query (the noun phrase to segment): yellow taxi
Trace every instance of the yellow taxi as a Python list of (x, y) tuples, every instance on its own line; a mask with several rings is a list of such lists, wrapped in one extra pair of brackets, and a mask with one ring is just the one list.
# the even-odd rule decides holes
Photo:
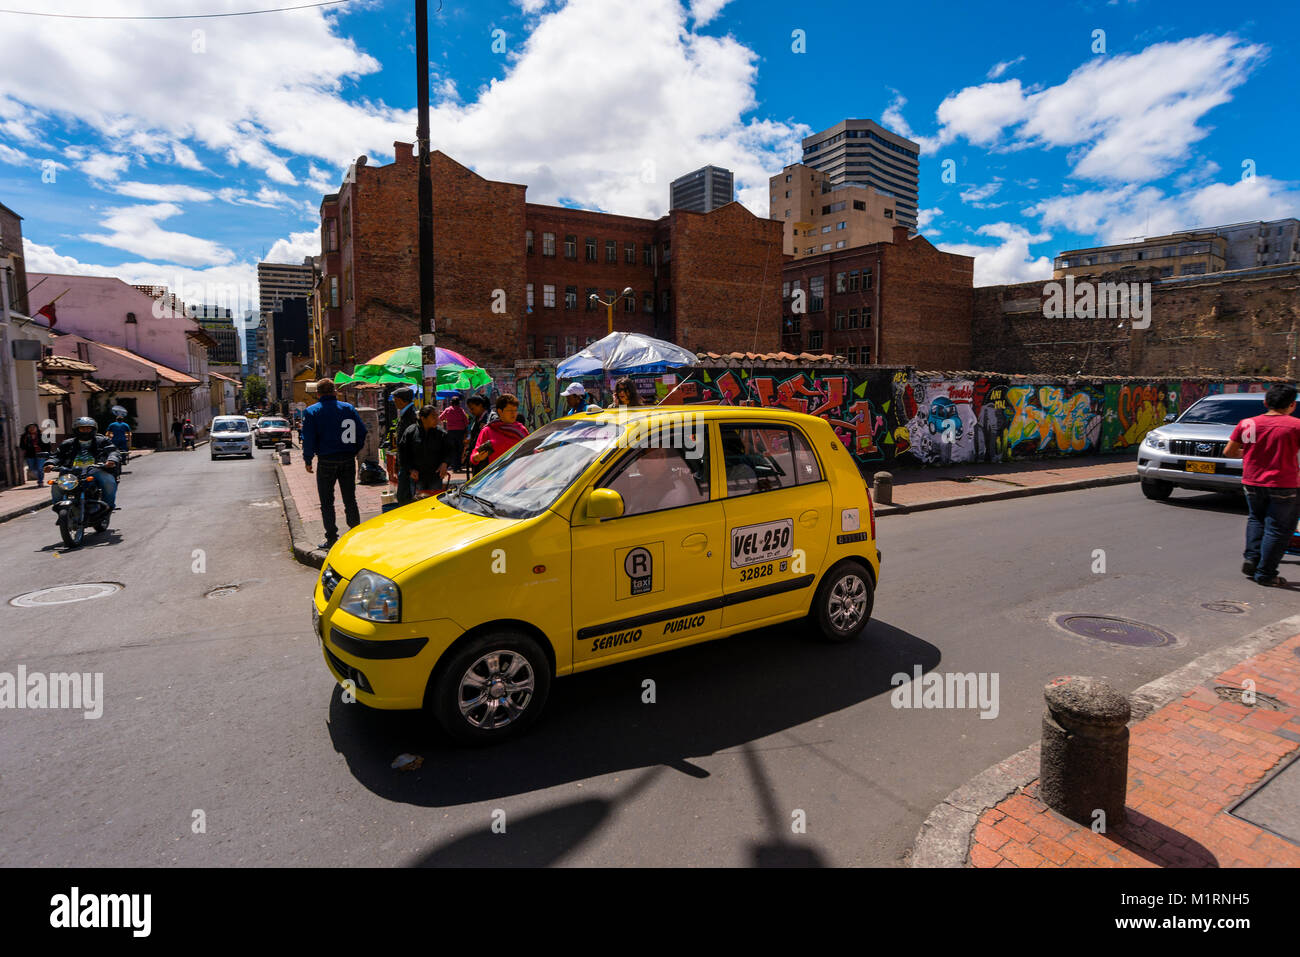
[(560, 418), (539, 429), (458, 489), (400, 507), (351, 529), (331, 548), (314, 592), (313, 622), (329, 670), (359, 702), (379, 709), (427, 709), (453, 738), (470, 743), (494, 742), (523, 730), (540, 716), (553, 678), (803, 617), (827, 639), (840, 642), (858, 635), (870, 617), (880, 564), (869, 492), (854, 460), (825, 420), (783, 410), (735, 407), (677, 406), (600, 411)]

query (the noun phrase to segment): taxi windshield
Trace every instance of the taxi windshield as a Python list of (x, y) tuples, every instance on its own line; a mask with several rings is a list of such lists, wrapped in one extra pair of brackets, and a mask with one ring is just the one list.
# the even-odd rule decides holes
[(556, 500), (624, 430), (624, 426), (614, 423), (561, 419), (543, 427), (514, 446), (488, 469), (473, 478), (458, 489), (439, 498), (444, 502), (464, 511), (483, 512), (501, 518), (530, 518), (549, 508)]
[(247, 424), (236, 420), (219, 420), (214, 423), (212, 431), (217, 432), (242, 432), (247, 431)]

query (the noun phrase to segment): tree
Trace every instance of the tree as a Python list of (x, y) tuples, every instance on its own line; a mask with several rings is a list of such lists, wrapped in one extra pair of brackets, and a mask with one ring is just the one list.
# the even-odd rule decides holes
[(255, 408), (260, 407), (265, 403), (267, 396), (267, 388), (265, 380), (256, 374), (249, 374), (245, 381), (243, 393), (244, 408)]

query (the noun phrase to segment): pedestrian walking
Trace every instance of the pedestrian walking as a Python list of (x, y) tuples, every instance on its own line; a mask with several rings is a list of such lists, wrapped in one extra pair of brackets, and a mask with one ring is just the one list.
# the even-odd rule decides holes
[(517, 421), (519, 406), (518, 400), (513, 394), (505, 393), (498, 397), (496, 404), (498, 419), (487, 422), (478, 437), (470, 459), (471, 463), (489, 465), (529, 434), (524, 424)]
[(447, 437), (450, 441), (450, 449), (453, 456), (449, 461), (458, 465), (461, 460), (464, 442), (469, 423), (469, 418), (460, 404), (460, 396), (453, 396), (439, 416), (439, 420), (445, 429)]
[(171, 427), (171, 431), (174, 437), (175, 444), (179, 449), (181, 446), (182, 434), (183, 428), (179, 418), (174, 416)]
[(35, 477), (36, 486), (40, 486), (44, 481), (44, 464), (52, 456), (53, 450), (52, 444), (46, 441), (35, 423), (29, 423), (20, 437), (19, 446), (24, 461)]
[(575, 415), (586, 411), (589, 405), (586, 389), (580, 382), (573, 382), (561, 394), (565, 401), (565, 406), (558, 417)]
[(405, 436), (409, 449), (408, 453), (411, 461), (410, 474), (417, 498), (443, 491), (453, 461), (454, 446), (447, 433), (439, 429), (439, 416), (434, 406), (425, 406), (418, 413), (418, 424), (410, 428)]
[(412, 501), (414, 497), (408, 465), (403, 463), (401, 449), (402, 441), (408, 429), (419, 426), (413, 405), (414, 391), (409, 387), (403, 386), (393, 391), (392, 398), (396, 411), (394, 435), (398, 452), (398, 476), (396, 498), (398, 505), (406, 504)]
[(306, 409), (303, 416), (302, 455), (306, 472), (313, 473), (313, 458), (319, 458), (319, 467), (316, 471), (317, 490), (326, 537), (319, 547), (328, 551), (338, 538), (335, 508), (334, 488), (336, 481), (343, 501), (346, 521), (350, 529), (361, 523), (355, 494), (356, 456), (362, 450), (367, 430), (353, 405), (336, 399), (334, 381), (322, 378), (317, 384), (318, 402)]
[(191, 420), (187, 417), (182, 425), (181, 435), (183, 440), (183, 448), (189, 450), (194, 450), (196, 447), (196, 430)]
[(1242, 481), (1249, 511), (1242, 571), (1264, 586), (1286, 585), (1286, 580), (1277, 575), (1279, 563), (1295, 531), (1300, 510), (1300, 422), (1292, 414), (1296, 408), (1297, 389), (1293, 386), (1278, 384), (1269, 388), (1264, 398), (1267, 413), (1240, 421), (1234, 429), (1224, 451), (1225, 458), (1243, 458)]

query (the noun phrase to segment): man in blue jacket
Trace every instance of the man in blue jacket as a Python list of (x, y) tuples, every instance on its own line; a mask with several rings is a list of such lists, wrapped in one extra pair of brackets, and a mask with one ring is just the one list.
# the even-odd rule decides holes
[(318, 546), (328, 552), (338, 537), (334, 498), (334, 485), (337, 480), (343, 501), (346, 520), (350, 529), (360, 523), (359, 512), (355, 494), (356, 456), (362, 449), (367, 431), (353, 405), (336, 399), (334, 381), (322, 378), (316, 385), (319, 401), (305, 410), (301, 433), (302, 455), (307, 473), (313, 473), (312, 459), (319, 457), (319, 468), (316, 472), (317, 487), (326, 539)]

